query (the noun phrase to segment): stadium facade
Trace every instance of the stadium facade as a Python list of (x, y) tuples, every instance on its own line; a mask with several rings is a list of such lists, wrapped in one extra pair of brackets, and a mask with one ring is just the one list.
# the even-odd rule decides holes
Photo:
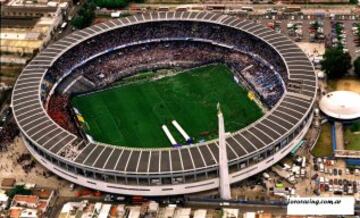
[[(285, 91), (280, 100), (261, 118), (247, 127), (226, 136), (226, 140), (229, 170), (231, 183), (237, 182), (263, 171), (283, 158), (302, 140), (312, 121), (314, 103), (317, 92), (317, 80), (311, 63), (303, 52), (288, 38), (254, 22), (226, 15), (201, 12), (166, 12), (162, 13), (141, 14), (109, 21), (73, 33), (46, 48), (27, 65), (15, 84), (12, 97), (12, 106), (14, 114), (27, 148), (36, 159), (49, 170), (63, 178), (77, 184), (101, 191), (130, 195), (159, 196), (192, 193), (218, 188), (219, 184), (218, 158), (219, 154), (217, 140), (176, 148), (140, 149), (90, 142), (68, 131), (51, 119), (46, 110), (46, 101), (60, 82), (70, 74), (71, 70), (50, 80), (48, 72), (54, 63), (66, 52), (88, 40), (119, 29), (142, 24), (184, 22), (218, 26), (222, 29), (242, 32), (257, 43), (262, 43), (269, 48), (264, 48), (275, 52), (286, 68), (286, 73), (282, 75), (285, 85)], [(235, 49), (236, 45), (207, 39), (194, 39), (189, 36), (184, 41), (202, 40), (215, 46), (224, 46)], [(108, 50), (96, 52), (105, 54)]]

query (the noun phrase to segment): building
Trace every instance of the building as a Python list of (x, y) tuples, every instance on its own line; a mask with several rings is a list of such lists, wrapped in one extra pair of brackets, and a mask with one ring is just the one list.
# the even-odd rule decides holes
[(81, 211), (86, 207), (87, 203), (86, 201), (81, 201), (83, 202), (68, 202), (64, 204), (62, 208), (60, 213), (59, 218), (71, 218), (76, 216), (78, 210)]
[(332, 119), (343, 121), (348, 121), (355, 120), (360, 118), (360, 94), (355, 92), (347, 91), (335, 91), (325, 94), (321, 99), (319, 103), (320, 110), (327, 116)]
[(4, 178), (1, 183), (1, 187), (4, 188), (9, 189), (7, 188), (11, 188), (15, 185), (16, 181), (14, 178)]
[(222, 211), (223, 209), (223, 213), (222, 218), (238, 218), (239, 216), (239, 209), (233, 208), (223, 208)]
[(1, 11), (1, 17), (8, 18), (8, 17), (15, 18), (35, 18), (48, 17), (57, 18), (61, 16), (61, 8), (57, 6), (59, 5), (52, 6), (45, 4), (41, 4), (19, 5), (14, 4), (10, 5), (6, 5), (2, 6)]
[(19, 218), (36, 218), (40, 217), (39, 211), (35, 209), (25, 209), (23, 210), (22, 210)]
[[(164, 196), (199, 192), (219, 188), (218, 149), (217, 140), (203, 142), (189, 146), (183, 146), (179, 148), (149, 149), (134, 149), (122, 146), (105, 145), (101, 143), (93, 142), (73, 134), (56, 124), (48, 115), (44, 109), (46, 101), (60, 82), (71, 72), (57, 77), (46, 73), (65, 51), (69, 51), (90, 38), (95, 39), (113, 31), (122, 31), (132, 26), (159, 23), (172, 24), (176, 22), (214, 26), (224, 32), (234, 30), (239, 34), (244, 34), (254, 44), (263, 43), (262, 51), (266, 50), (277, 53), (275, 56), (286, 68), (282, 77), (286, 91), (276, 105), (261, 118), (247, 127), (227, 135), (225, 140), (228, 147), (228, 160), (230, 183), (238, 182), (265, 170), (283, 158), (302, 141), (312, 121), (314, 104), (317, 91), (317, 80), (311, 63), (303, 52), (290, 40), (285, 36), (253, 22), (235, 17), (219, 14), (191, 12), (160, 12), (162, 13), (141, 14), (95, 25), (72, 34), (46, 48), (30, 62), (19, 77), (13, 91), (12, 102), (13, 113), (20, 129), (27, 148), (36, 159), (52, 172), (69, 181), (93, 189), (114, 193), (147, 196), (160, 195)], [(202, 43), (208, 43), (212, 46), (226, 46), (226, 48), (235, 48), (237, 39), (225, 44), (212, 39), (200, 39)], [(181, 37), (184, 43), (199, 40), (192, 37)], [(79, 66), (93, 58), (89, 57), (85, 60), (79, 61)], [(148, 43), (150, 39), (140, 38), (141, 43)], [(163, 42), (170, 39), (167, 37), (157, 41)], [(104, 52), (113, 51), (107, 48)], [(23, 99), (29, 99), (25, 104)], [(123, 46), (133, 45), (129, 43)]]
[(174, 214), (174, 218), (190, 218), (191, 212), (191, 208), (177, 208)]
[(11, 218), (35, 218), (39, 217), (40, 218), (46, 216), (49, 210), (51, 203), (55, 198), (55, 193), (53, 190), (43, 189), (32, 189), (32, 195), (15, 195), (12, 200), (9, 208), (8, 213)]
[(0, 37), (1, 41), (1, 46), (0, 50), (2, 53), (0, 62), (4, 64), (13, 64), (24, 65), (39, 51), (43, 49), (49, 42), (52, 36), (59, 25), (62, 22), (63, 14), (66, 10), (62, 10), (59, 4), (47, 4), (46, 2), (42, 3), (41, 2), (28, 4), (28, 3), (23, 4), (22, 1), (12, 1), (1, 6), (1, 33)]
[(32, 195), (15, 195), (11, 203), (11, 207), (16, 207), (33, 208), (37, 208), (38, 204), (39, 204), (39, 200), (40, 200), (38, 196)]
[[(60, 218), (81, 218), (92, 217), (96, 218), (121, 217), (125, 214), (124, 206), (120, 210), (121, 205), (116, 205), (106, 204), (98, 202), (94, 203), (89, 203), (88, 201), (84, 200), (85, 201), (77, 202), (68, 202), (64, 204), (60, 212), (59, 217)], [(123, 213), (120, 213), (122, 209)]]
[(7, 207), (9, 202), (9, 198), (5, 193), (5, 191), (0, 190), (0, 212), (4, 211)]
[(284, 1), (281, 1), (285, 4), (347, 4), (351, 1), (347, 0), (288, 0)]
[[(319, 107), (321, 111), (328, 119), (332, 123), (332, 130), (331, 137), (332, 135), (333, 154), (335, 158), (340, 158), (345, 160), (348, 165), (356, 166), (360, 165), (360, 151), (355, 149), (347, 149), (345, 145), (347, 143), (349, 143), (349, 139), (345, 138), (345, 135), (349, 138), (351, 138), (351, 135), (355, 135), (357, 130), (352, 131), (348, 126), (356, 123), (360, 118), (360, 94), (355, 92), (349, 91), (336, 91), (325, 94), (321, 99), (319, 103)], [(345, 134), (344, 134), (345, 130), (350, 130), (347, 132), (351, 134)]]

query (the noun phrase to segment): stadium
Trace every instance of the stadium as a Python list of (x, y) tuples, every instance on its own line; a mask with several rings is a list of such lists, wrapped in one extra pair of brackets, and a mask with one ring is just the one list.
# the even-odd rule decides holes
[[(317, 92), (317, 80), (311, 63), (303, 52), (288, 38), (255, 22), (225, 15), (202, 12), (162, 12), (136, 15), (108, 21), (74, 32), (44, 49), (24, 68), (15, 85), (12, 97), (12, 109), (26, 146), (36, 160), (57, 175), (71, 182), (100, 191), (130, 195), (163, 196), (193, 193), (214, 189), (219, 186), (218, 171), (218, 143), (216, 137), (216, 103), (221, 102), (224, 113), (227, 133), (226, 138), (230, 182), (235, 183), (267, 169), (300, 145), (312, 121), (314, 103)], [(173, 140), (167, 139), (160, 126), (167, 126), (169, 135), (174, 135)], [(172, 121), (177, 121), (183, 132)]]

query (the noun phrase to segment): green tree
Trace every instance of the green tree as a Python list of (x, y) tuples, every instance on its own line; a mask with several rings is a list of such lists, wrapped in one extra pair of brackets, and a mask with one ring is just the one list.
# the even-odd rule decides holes
[(95, 0), (95, 4), (100, 7), (103, 8), (115, 9), (116, 8), (122, 8), (126, 6), (127, 6), (128, 2), (127, 0)]
[(30, 195), (32, 194), (31, 190), (27, 189), (22, 185), (17, 185), (19, 186), (16, 186), (10, 190), (8, 191), (8, 195), (11, 200), (14, 196), (19, 194), (20, 195)]
[(351, 58), (348, 52), (343, 52), (343, 50), (339, 48), (329, 48), (325, 50), (324, 58), (321, 62), (321, 67), (327, 75), (329, 79), (339, 78), (340, 77), (346, 74), (351, 67)]
[(354, 61), (353, 63), (354, 69), (355, 74), (359, 76), (360, 78), (360, 57), (357, 57)]
[(95, 17), (95, 13), (94, 11), (96, 7), (95, 3), (92, 1), (88, 1), (80, 8), (77, 14), (73, 19), (71, 22), (72, 26), (73, 26), (78, 29), (81, 29), (87, 27), (91, 25), (93, 20)]
[(85, 27), (84, 22), (84, 17), (79, 15), (76, 15), (72, 20), (71, 22), (72, 26), (73, 26), (78, 29), (83, 29), (81, 28)]

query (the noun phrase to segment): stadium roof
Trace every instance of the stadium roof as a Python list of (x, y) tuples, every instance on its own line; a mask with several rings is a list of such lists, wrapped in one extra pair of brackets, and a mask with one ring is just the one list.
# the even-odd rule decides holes
[[(297, 45), (285, 36), (252, 21), (246, 20), (231, 16), (202, 12), (157, 12), (149, 14), (140, 14), (128, 17), (110, 20), (70, 34), (64, 38), (50, 45), (34, 58), (25, 68), (15, 84), (12, 97), (12, 103), (14, 116), (21, 130), (25, 137), (42, 149), (61, 159), (79, 166), (100, 170), (104, 172), (112, 172), (128, 174), (156, 174), (183, 173), (202, 170), (218, 166), (218, 144), (216, 140), (179, 148), (147, 149), (136, 149), (123, 146), (114, 146), (88, 142), (62, 128), (49, 117), (42, 103), (41, 96), (41, 86), (45, 73), (63, 53), (78, 44), (92, 37), (123, 27), (142, 23), (176, 21), (200, 22), (219, 25), (243, 31), (260, 39), (276, 50), (283, 60), (287, 69), (288, 83), (294, 85), (287, 89), (283, 97), (273, 109), (253, 124), (228, 136), (226, 140), (229, 162), (239, 162), (261, 150), (267, 149), (278, 144), (292, 131), (303, 124), (310, 111), (315, 99), (317, 87), (317, 81), (312, 64), (307, 57)], [(65, 156), (62, 152), (76, 147), (83, 143), (82, 149), (74, 156)]]
[(327, 94), (321, 98), (319, 105), (322, 112), (328, 116), (338, 119), (346, 120), (350, 120), (360, 118), (360, 94), (355, 92), (349, 91), (335, 91)]

